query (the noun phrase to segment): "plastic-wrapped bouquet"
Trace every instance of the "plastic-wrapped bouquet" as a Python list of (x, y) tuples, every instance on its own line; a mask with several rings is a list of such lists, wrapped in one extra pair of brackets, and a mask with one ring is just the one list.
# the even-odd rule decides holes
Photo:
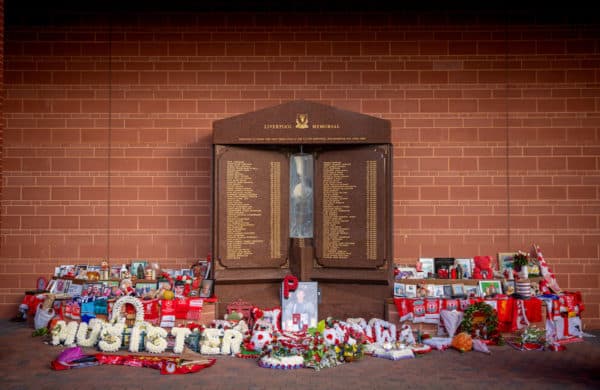
[(545, 348), (546, 342), (546, 332), (544, 329), (540, 329), (534, 326), (530, 326), (521, 330), (518, 335), (511, 341), (509, 341), (509, 345), (513, 347), (518, 350), (524, 351), (535, 350), (541, 350)]

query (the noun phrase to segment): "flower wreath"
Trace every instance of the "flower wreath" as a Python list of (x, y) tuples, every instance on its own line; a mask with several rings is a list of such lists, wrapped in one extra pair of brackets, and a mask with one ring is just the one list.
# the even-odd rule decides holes
[(491, 306), (484, 302), (476, 302), (468, 307), (464, 312), (463, 320), (460, 325), (461, 330), (470, 334), (474, 334), (473, 321), (476, 314), (483, 314), (484, 318), (484, 322), (483, 323), (487, 332), (488, 336), (492, 337), (496, 336), (498, 325), (498, 318), (496, 310)]
[(112, 313), (111, 314), (111, 318), (113, 321), (121, 317), (121, 313), (122, 307), (126, 304), (131, 304), (135, 308), (136, 314), (135, 323), (144, 322), (144, 310), (142, 302), (138, 299), (134, 297), (130, 296), (123, 296), (116, 301), (113, 307)]

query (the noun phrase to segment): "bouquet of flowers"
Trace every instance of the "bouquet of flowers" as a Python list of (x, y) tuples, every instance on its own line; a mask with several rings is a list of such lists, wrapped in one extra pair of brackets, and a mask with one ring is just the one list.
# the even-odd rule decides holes
[(545, 329), (540, 329), (534, 326), (530, 326), (525, 328), (520, 331), (518, 335), (509, 341), (508, 344), (514, 348), (521, 351), (528, 350), (544, 350), (546, 343), (546, 333)]
[(323, 368), (327, 368), (336, 366), (342, 363), (334, 346), (327, 346), (323, 338), (323, 333), (326, 327), (324, 319), (318, 323), (316, 328), (308, 328), (308, 334), (311, 335), (304, 340), (305, 353), (304, 351), (304, 362), (306, 367), (312, 368), (318, 371)]
[(514, 268), (517, 272), (518, 271), (520, 270), (522, 266), (525, 266), (529, 264), (529, 254), (521, 251), (520, 250), (514, 255), (513, 260)]

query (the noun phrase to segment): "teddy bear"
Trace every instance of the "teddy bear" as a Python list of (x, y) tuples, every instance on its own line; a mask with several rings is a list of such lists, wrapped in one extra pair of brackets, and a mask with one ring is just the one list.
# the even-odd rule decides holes
[(493, 270), (491, 267), (491, 261), (492, 261), (490, 256), (475, 256), (474, 259), (475, 267), (473, 271), (473, 279), (493, 279)]

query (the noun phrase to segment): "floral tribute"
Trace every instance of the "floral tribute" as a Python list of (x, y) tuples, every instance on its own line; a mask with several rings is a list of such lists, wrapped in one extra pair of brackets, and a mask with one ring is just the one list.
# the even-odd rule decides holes
[(476, 302), (468, 307), (464, 312), (463, 320), (460, 325), (460, 330), (474, 337), (483, 339), (495, 343), (501, 343), (502, 341), (501, 335), (498, 330), (498, 312), (485, 302)]

